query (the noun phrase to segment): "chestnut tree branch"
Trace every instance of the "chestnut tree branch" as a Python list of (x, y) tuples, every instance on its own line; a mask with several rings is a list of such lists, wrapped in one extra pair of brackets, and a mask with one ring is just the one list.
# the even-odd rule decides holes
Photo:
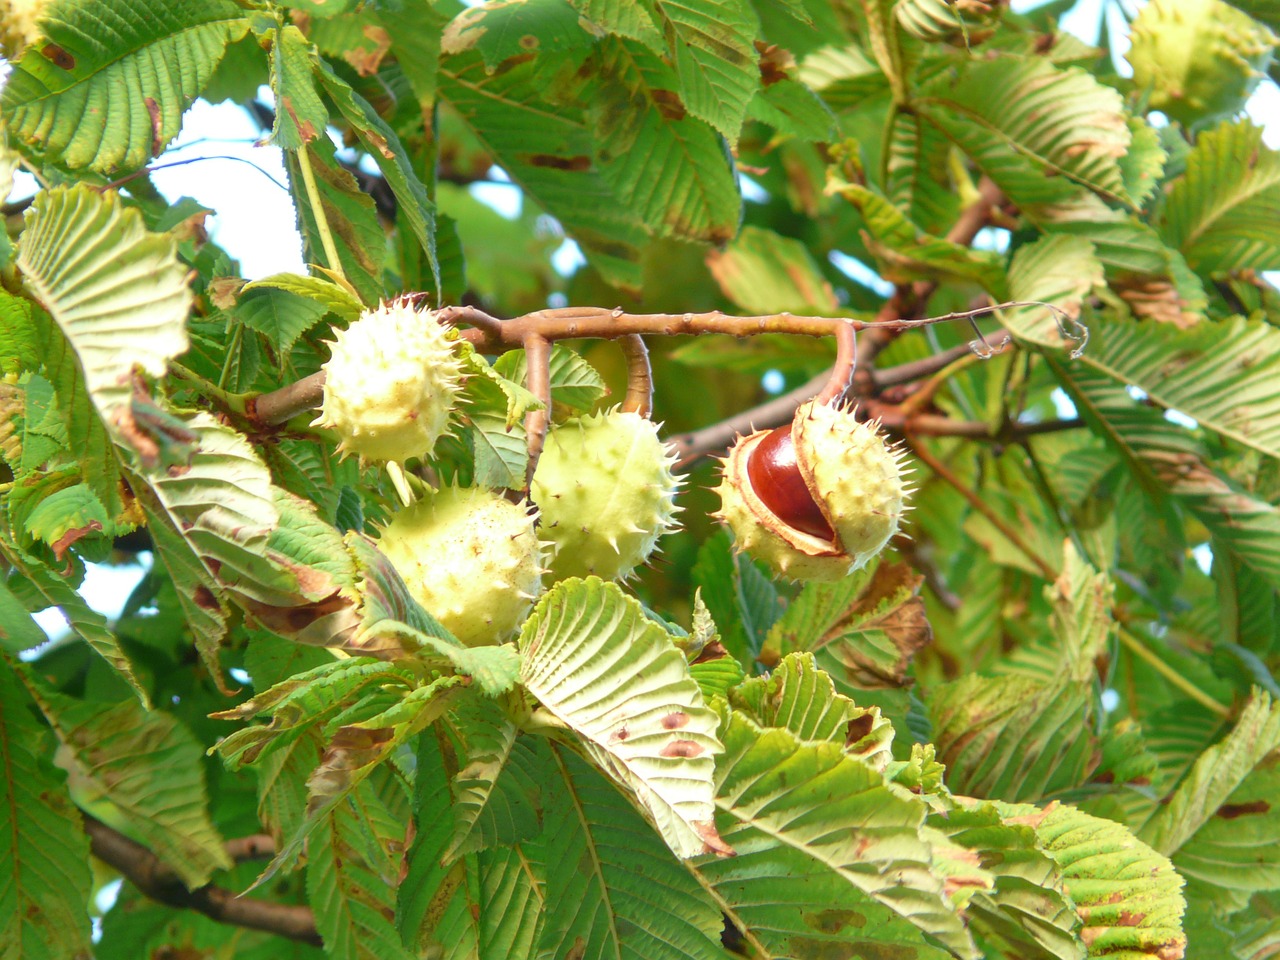
[(1053, 581), (1058, 575), (1057, 571), (1029, 546), (1018, 531), (1001, 517), (978, 493), (967, 486), (923, 444), (914, 442), (914, 435), (907, 433), (906, 441), (913, 454), (924, 463), (939, 477), (961, 494), (969, 504), (991, 522), (993, 526), (1035, 565), (1046, 580)]
[[(176, 909), (191, 909), (222, 923), (261, 931), (322, 947), (311, 909), (303, 905), (286, 904), (239, 896), (228, 890), (211, 884), (189, 891), (174, 872), (162, 863), (152, 851), (86, 813), (84, 820), (93, 855), (118, 871), (148, 898)], [(234, 850), (227, 845), (234, 859), (244, 859), (264, 855), (271, 845), (270, 838), (253, 837), (237, 842)]]

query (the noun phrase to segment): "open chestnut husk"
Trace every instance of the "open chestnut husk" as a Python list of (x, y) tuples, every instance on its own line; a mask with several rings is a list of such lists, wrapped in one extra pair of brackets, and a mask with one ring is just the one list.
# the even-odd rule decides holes
[(863, 566), (879, 553), (898, 530), (908, 493), (901, 464), (903, 453), (890, 447), (873, 424), (859, 422), (852, 409), (810, 401), (799, 408), (790, 424), (742, 437), (726, 457), (719, 493), (723, 504), (717, 515), (733, 530), (738, 548), (769, 565), (776, 573), (794, 580), (837, 580)]

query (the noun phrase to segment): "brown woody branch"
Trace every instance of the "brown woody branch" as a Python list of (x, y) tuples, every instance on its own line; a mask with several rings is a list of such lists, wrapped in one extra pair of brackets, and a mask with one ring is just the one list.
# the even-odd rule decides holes
[[(273, 934), (317, 946), (322, 946), (311, 909), (305, 906), (279, 903), (241, 896), (211, 884), (189, 891), (175, 873), (150, 850), (91, 816), (85, 815), (84, 820), (93, 855), (118, 871), (148, 898), (173, 908), (194, 910), (218, 922)], [(228, 843), (228, 851), (235, 860), (252, 859), (267, 855), (273, 848), (269, 837), (256, 836)]]

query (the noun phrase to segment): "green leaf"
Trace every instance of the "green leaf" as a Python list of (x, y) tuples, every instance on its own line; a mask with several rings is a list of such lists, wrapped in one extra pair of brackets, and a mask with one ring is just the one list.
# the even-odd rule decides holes
[(1046, 960), (1083, 960), (1087, 952), (1081, 940), (1082, 922), (1066, 890), (1062, 869), (1043, 848), (1033, 828), (1021, 822), (1006, 822), (994, 804), (957, 798), (944, 813), (930, 816), (929, 825), (980, 860), (983, 869), (992, 873), (992, 888), (974, 890), (965, 907), (971, 930), (984, 939), (1005, 946), (1005, 955)]
[(283, 273), (269, 276), (247, 284), (242, 288), (241, 293), (249, 293), (262, 289), (277, 289), (311, 300), (323, 306), (326, 312), (331, 312), (348, 323), (357, 319), (364, 310), (364, 305), (341, 286), (321, 277)]
[(109, 664), (131, 688), (143, 706), (150, 708), (149, 694), (134, 672), (134, 667), (126, 655), (117, 638), (108, 627), (106, 618), (87, 604), (72, 585), (0, 536), (0, 556), (17, 572), (25, 588), (39, 598), (35, 608), (57, 607), (66, 619), (73, 632), (87, 642), (94, 652)]
[(638, 287), (641, 281), (638, 258), (648, 233), (637, 214), (615, 201), (613, 191), (593, 161), (595, 146), (580, 112), (549, 104), (542, 98), (536, 62), (522, 63), (492, 74), (485, 69), (481, 56), (470, 52), (447, 59), (441, 73), (441, 92), (490, 155), (528, 195), (562, 223), (566, 231), (580, 243), (590, 261), (610, 282)]
[(1045, 676), (1014, 675), (995, 677), (973, 674), (931, 689), (927, 704), (935, 735), (938, 759), (947, 765), (949, 785), (958, 792), (981, 797), (1038, 799), (1059, 790), (1080, 785), (1097, 762), (1090, 727), (1095, 711), (1092, 661), (1103, 651), (1110, 629), (1111, 586), (1106, 576), (1093, 571), (1069, 544), (1064, 550), (1065, 563), (1062, 575), (1044, 591), (1053, 612), (1050, 623), (1054, 642), (1045, 652), (1056, 671)]
[(967, 154), (1033, 222), (1052, 216), (1053, 209), (1076, 199), (1081, 186), (1115, 203), (1131, 203), (1119, 161), (1129, 147), (1131, 137), (1119, 93), (1077, 68), (1060, 69), (1041, 57), (1022, 60), (978, 59), (963, 61), (957, 76), (947, 73), (924, 87), (912, 106)]
[(1280, 553), (1275, 546), (1280, 535), (1280, 508), (1234, 486), (1208, 466), (1206, 452), (1190, 432), (1166, 419), (1160, 412), (1135, 402), (1120, 383), (1088, 369), (1068, 368), (1051, 360), (1051, 366), (1083, 416), (1125, 459), (1146, 491), (1159, 497), (1167, 493), (1199, 519), (1214, 535), (1214, 548), (1227, 550), (1275, 588), (1280, 588)]
[[(935, 865), (933, 850), (920, 833), (926, 810), (923, 800), (888, 785), (882, 774), (844, 752), (844, 743), (803, 741), (787, 728), (764, 728), (736, 709), (726, 714), (720, 726), (726, 752), (716, 766), (718, 825), (739, 855), (725, 861), (699, 861), (697, 866), (743, 926), (771, 947), (793, 957), (812, 956), (816, 944), (839, 936), (925, 947), (914, 927), (959, 957), (978, 956), (961, 918), (945, 895), (942, 874)], [(785, 923), (796, 931), (788, 938), (772, 933)], [(798, 907), (805, 913), (798, 919), (790, 912)], [(854, 914), (866, 916), (868, 923), (858, 923)]]
[(158, 710), (144, 711), (135, 701), (125, 701), (105, 709), (99, 704), (80, 702), (29, 683), (29, 689), (68, 752), (72, 770), (71, 788), (81, 806), (153, 851), (191, 890), (206, 884), (216, 870), (231, 868), (232, 862), (208, 814), (202, 748), (190, 731), (170, 714)]
[(282, 569), (273, 569), (264, 558), (268, 537), (279, 521), (269, 473), (246, 438), (201, 412), (185, 424), (197, 440), (184, 469), (149, 472), (133, 486), (147, 515), (159, 555), (178, 587), (178, 595), (195, 635), (197, 648), (215, 678), (221, 675), (217, 649), (227, 626), (220, 582), (245, 573), (240, 582), (253, 598), (267, 602), (296, 591), (296, 576)]
[(406, 221), (426, 256), (438, 290), (440, 282), (435, 240), (435, 207), (398, 136), (366, 100), (354, 91), (324, 62), (320, 61), (317, 76), (322, 87), (356, 135), (361, 145), (375, 162), (396, 198), (398, 217)]
[(9, 652), (15, 653), (35, 647), (46, 642), (49, 638), (20, 600), (11, 591), (6, 581), (0, 577), (0, 647)]
[(1030, 825), (1035, 831), (1045, 852), (1061, 866), (1066, 889), (1085, 923), (1081, 933), (1090, 957), (1159, 958), (1181, 956), (1187, 944), (1180, 923), (1186, 905), (1181, 892), (1182, 880), (1169, 861), (1117, 823), (1088, 815), (1068, 805), (1052, 804), (1043, 809), (1022, 805), (997, 804), (1008, 823)]
[(457, 677), (444, 677), (403, 694), (395, 693), (388, 708), (359, 722), (339, 726), (324, 749), (319, 766), (314, 769), (307, 780), (308, 796), (304, 818), (262, 873), (254, 886), (264, 883), (283, 865), (294, 861), (317, 830), (331, 824), (333, 818), (342, 816), (338, 811), (350, 801), (358, 805), (360, 798), (358, 791), (378, 765), (386, 761), (397, 748), (441, 716), (451, 700), (449, 692), (459, 684)]
[(230, 0), (63, 0), (44, 9), (41, 29), (46, 42), (29, 47), (9, 77), (0, 100), (0, 111), (8, 130), (38, 160), (74, 170), (87, 169), (107, 176), (135, 170), (160, 153), (179, 132), (183, 112), (202, 91), (221, 59), (227, 44), (243, 37), (249, 27), (240, 5)]
[(393, 851), (403, 842), (403, 825), (397, 824), (368, 783), (362, 784), (348, 801), (334, 807), (311, 837), (307, 875), (308, 897), (328, 955), (345, 960), (410, 960), (414, 955), (405, 950), (392, 922), (400, 865)]
[(1206, 276), (1246, 270), (1274, 270), (1280, 265), (1280, 153), (1263, 144), (1263, 130), (1248, 121), (1227, 122), (1199, 134), (1186, 162), (1186, 172), (1171, 185), (1160, 218), (1160, 231), (1167, 243), (1180, 250), (1193, 269)]
[(548, 850), (554, 853), (547, 865), (546, 890), (547, 912), (539, 946), (539, 956), (580, 956), (585, 960), (627, 956), (658, 960), (711, 960), (724, 956), (719, 944), (721, 918), (713, 900), (702, 891), (662, 842), (604, 776), (562, 746), (552, 744), (553, 768), (545, 788), (545, 825)]
[(654, 0), (653, 9), (658, 15), (659, 27), (667, 38), (668, 51), (678, 76), (680, 98), (691, 115), (709, 123), (735, 145), (749, 103), (760, 84), (754, 44), (758, 28), (754, 11), (744, 0)]
[(697, 562), (693, 570), (693, 579), (701, 589), (703, 598), (720, 631), (726, 647), (745, 669), (752, 670), (770, 629), (784, 610), (776, 587), (749, 556), (733, 552), (731, 535), (722, 528), (708, 538), (699, 549)]
[(717, 696), (726, 697), (729, 690), (741, 683), (745, 676), (742, 665), (733, 656), (723, 656), (713, 659), (690, 663), (690, 673), (702, 692), (705, 701)]
[(590, 46), (599, 38), (593, 33), (587, 31), (575, 10), (566, 0), (507, 0), (507, 2), (489, 2), (460, 11), (445, 28), (442, 40), (442, 54), (454, 55), (474, 49), (483, 57), (486, 67), (492, 70), (511, 58), (535, 54), (540, 57), (554, 56)]
[[(560, 344), (555, 344), (552, 348), (549, 364), (550, 387), (553, 406), (561, 406), (588, 412), (607, 394), (607, 388), (598, 371), (576, 352)], [(527, 359), (523, 349), (505, 353), (494, 362), (493, 369), (507, 380), (519, 384), (525, 383), (527, 376)]]
[(329, 661), (283, 680), (249, 700), (233, 708), (211, 714), (214, 719), (241, 719), (270, 714), (273, 722), (268, 726), (245, 727), (218, 741), (218, 751), (232, 767), (253, 763), (295, 741), (309, 730), (327, 722), (368, 687), (377, 685), (386, 692), (415, 689), (418, 681), (414, 671), (405, 666), (364, 657), (353, 657), (336, 661)]
[(635, 2), (631, 0), (570, 0), (582, 16), (610, 34), (639, 41), (655, 53), (663, 53), (664, 43), (662, 33), (657, 23), (658, 12), (651, 2)]
[(132, 421), (133, 369), (157, 378), (165, 374), (168, 360), (188, 349), (185, 324), (192, 296), (186, 285), (186, 270), (177, 259), (174, 239), (146, 231), (139, 211), (122, 207), (118, 193), (100, 194), (83, 185), (40, 192), (28, 212), (17, 264), (33, 294), (57, 322), (80, 361), (88, 391), (104, 422), (119, 442)]
[(527, 736), (521, 737), (516, 726), (493, 701), (473, 697), (460, 700), (451, 711), (448, 719), (455, 735), (462, 741), (461, 766), (454, 780), (454, 833), (444, 858), (450, 860), (475, 850), (511, 846), (537, 837), (541, 830), (537, 802), (543, 757), (535, 751)]
[(341, 269), (343, 275), (367, 307), (377, 304), (384, 294), (383, 269), (385, 259), (386, 237), (372, 198), (362, 190), (353, 174), (338, 163), (333, 143), (326, 136), (313, 140), (305, 146), (319, 197), (319, 204), (337, 251), (340, 264), (329, 263), (311, 198), (305, 187), (298, 152), (286, 153), (299, 227), (305, 240), (307, 260), (314, 263), (323, 263), (331, 270)]
[(475, 410), (467, 416), (466, 436), (471, 440), (474, 459), (474, 479), (477, 484), (514, 489), (520, 489), (524, 484), (528, 460), (526, 436), (523, 426), (511, 427), (503, 415)]
[(860, 707), (849, 698), (837, 693), (830, 676), (819, 668), (812, 654), (790, 654), (765, 678), (751, 678), (727, 693), (727, 700), (734, 709), (743, 711), (761, 726), (787, 729), (804, 741), (843, 743), (847, 753), (882, 771), (892, 759), (893, 728), (876, 707)]
[(932, 640), (932, 631), (925, 615), (924, 603), (917, 593), (922, 579), (905, 565), (880, 562), (833, 583), (809, 583), (771, 628), (764, 647), (766, 660), (773, 661), (794, 651), (816, 652), (818, 664), (859, 689), (899, 688), (905, 685), (913, 656)]
[(920, 279), (936, 282), (975, 282), (997, 299), (1007, 299), (1004, 259), (991, 252), (977, 251), (925, 233), (908, 220), (904, 213), (872, 189), (855, 184), (835, 181), (828, 185), (828, 190), (847, 199), (860, 211), (867, 230), (863, 238), (868, 250), (876, 260), (880, 276), (893, 283), (909, 283)]
[(1186, 331), (1165, 325), (1135, 322), (1093, 322), (1090, 348), (1078, 362), (1097, 369), (1123, 384), (1137, 386), (1159, 406), (1179, 412), (1241, 444), (1273, 457), (1280, 457), (1280, 394), (1274, 388), (1280, 373), (1280, 330), (1266, 323), (1234, 317), (1220, 323), (1201, 323)]
[[(1003, 5), (971, 5), (973, 10), (967, 10), (950, 0), (903, 0), (895, 5), (895, 15), (902, 29), (916, 38), (930, 42), (946, 41), (954, 43), (961, 40), (966, 47), (971, 39), (971, 32), (980, 35), (980, 28), (990, 28), (992, 20), (1003, 11)], [(981, 14), (988, 8), (992, 8), (986, 17)]]
[(746, 226), (724, 251), (711, 251), (707, 258), (708, 266), (724, 294), (735, 304), (751, 314), (768, 314), (788, 312), (806, 315), (830, 316), (840, 312), (833, 289), (823, 276), (807, 247), (801, 242), (755, 226)]
[(314, 76), (318, 61), (313, 46), (295, 25), (277, 25), (271, 32), (271, 87), (277, 102), (271, 140), (283, 149), (298, 150), (324, 134), (329, 118), (315, 86)]
[[(1019, 249), (1009, 267), (1009, 293), (1015, 300), (1048, 303), (1065, 313), (1070, 320), (1078, 319), (1086, 298), (1103, 283), (1103, 267), (1095, 255), (1093, 245), (1084, 239), (1061, 235), (1049, 235)], [(1085, 348), (1078, 322), (1069, 325), (1056, 313), (1042, 306), (1010, 308), (1000, 313), (1001, 321), (1014, 336), (1042, 346), (1071, 349), (1074, 355)]]
[(0, 954), (6, 958), (55, 958), (90, 954), (90, 930), (87, 908), (91, 886), (88, 843), (78, 814), (67, 793), (64, 774), (53, 766), (45, 754), (47, 734), (30, 713), (30, 701), (6, 658), (0, 658), (0, 818), (7, 826), (0, 834), (0, 857), (6, 866), (0, 877)]
[(235, 306), (234, 317), (248, 327), (264, 335), (278, 353), (287, 353), (302, 334), (317, 324), (326, 311), (325, 305), (277, 288), (266, 287), (250, 292), (243, 291)]
[(33, 537), (53, 547), (56, 555), (60, 555), (68, 548), (64, 538), (86, 535), (94, 530), (101, 530), (110, 522), (105, 508), (89, 486), (84, 483), (61, 489), (43, 498), (28, 515), (26, 522), (27, 532)]
[(685, 659), (663, 629), (646, 617), (639, 603), (612, 584), (593, 578), (561, 581), (542, 598), (520, 632), (521, 682), (548, 713), (579, 736), (591, 759), (631, 792), (672, 849), (682, 858), (711, 849), (726, 853), (712, 822), (712, 779), (714, 760), (721, 748), (715, 735), (716, 715), (703, 704), (701, 691), (691, 677)]
[(732, 162), (719, 135), (706, 123), (686, 113), (674, 91), (679, 83), (672, 68), (638, 42), (607, 38), (592, 63), (599, 74), (587, 113), (597, 147), (596, 162), (620, 203), (637, 213), (656, 236), (723, 244), (736, 234), (743, 211)]
[(1140, 836), (1156, 850), (1172, 857), (1179, 870), (1214, 889), (1229, 889), (1249, 892), (1280, 887), (1280, 857), (1273, 855), (1280, 842), (1280, 825), (1274, 801), (1278, 778), (1276, 757), (1268, 756), (1280, 747), (1280, 710), (1268, 694), (1257, 690), (1234, 728), (1223, 741), (1205, 750), (1170, 797), (1141, 829)]

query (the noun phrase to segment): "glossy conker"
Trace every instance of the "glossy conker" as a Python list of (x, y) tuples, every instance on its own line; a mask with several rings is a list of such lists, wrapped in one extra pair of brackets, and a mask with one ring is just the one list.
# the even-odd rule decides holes
[(834, 541), (835, 533), (813, 497), (800, 471), (792, 438), (792, 424), (788, 423), (771, 431), (753, 449), (747, 464), (747, 474), (756, 494), (777, 517), (795, 529), (827, 541)]

